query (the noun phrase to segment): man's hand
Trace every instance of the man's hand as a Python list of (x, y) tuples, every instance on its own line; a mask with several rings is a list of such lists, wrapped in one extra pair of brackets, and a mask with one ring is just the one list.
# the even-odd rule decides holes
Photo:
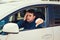
[(36, 27), (40, 24), (44, 23), (43, 22), (43, 19), (39, 18), (34, 22), (36, 23)]
[(24, 18), (24, 22), (26, 20), (27, 14), (25, 14)]

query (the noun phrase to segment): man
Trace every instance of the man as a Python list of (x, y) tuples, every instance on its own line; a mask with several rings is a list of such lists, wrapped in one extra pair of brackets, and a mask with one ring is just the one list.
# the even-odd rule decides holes
[[(38, 27), (42, 28), (43, 27), (39, 25), (43, 23), (43, 19), (39, 18), (36, 17), (36, 13), (35, 10), (31, 9), (29, 9), (28, 11), (27, 9), (25, 16), (24, 15), (24, 20), (21, 20), (18, 22), (19, 28), (24, 27), (24, 29), (27, 29), (25, 30), (30, 29), (36, 29), (34, 28)], [(38, 13), (37, 12), (37, 14), (38, 14)]]

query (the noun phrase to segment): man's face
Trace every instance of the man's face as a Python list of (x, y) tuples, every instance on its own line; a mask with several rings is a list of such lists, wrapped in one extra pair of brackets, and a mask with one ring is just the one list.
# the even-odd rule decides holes
[(33, 13), (26, 12), (26, 20), (27, 22), (31, 22), (34, 21), (35, 17), (33, 14)]

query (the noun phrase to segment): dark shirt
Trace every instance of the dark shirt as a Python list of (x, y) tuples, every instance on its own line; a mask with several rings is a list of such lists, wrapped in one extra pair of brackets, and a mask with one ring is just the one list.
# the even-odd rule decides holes
[[(35, 29), (36, 27), (35, 19), (34, 21), (30, 23), (26, 21), (22, 20), (21, 20), (17, 23), (19, 27), (19, 28), (24, 27), (24, 30), (31, 29)], [(37, 29), (38, 27), (41, 28), (42, 28), (41, 25), (38, 25)]]

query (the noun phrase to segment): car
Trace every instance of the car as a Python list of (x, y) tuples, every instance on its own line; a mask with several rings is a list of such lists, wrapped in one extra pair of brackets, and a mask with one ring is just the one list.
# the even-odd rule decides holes
[[(0, 40), (60, 40), (60, 3), (58, 2), (47, 1), (33, 0), (28, 0), (30, 1), (24, 0), (26, 1), (23, 0), (22, 1), (9, 3), (8, 2), (3, 4), (0, 4)], [(36, 13), (39, 15), (36, 15), (44, 20), (44, 22), (41, 26), (43, 27), (41, 28), (39, 27), (34, 29), (30, 29), (24, 30), (23, 26), (22, 28), (19, 28), (19, 26), (17, 23), (21, 20), (23, 20), (25, 14), (24, 14), (27, 9), (33, 9), (37, 11), (37, 12), (41, 12), (43, 14), (40, 14)], [(19, 25), (20, 23), (21, 23), (20, 21)]]

